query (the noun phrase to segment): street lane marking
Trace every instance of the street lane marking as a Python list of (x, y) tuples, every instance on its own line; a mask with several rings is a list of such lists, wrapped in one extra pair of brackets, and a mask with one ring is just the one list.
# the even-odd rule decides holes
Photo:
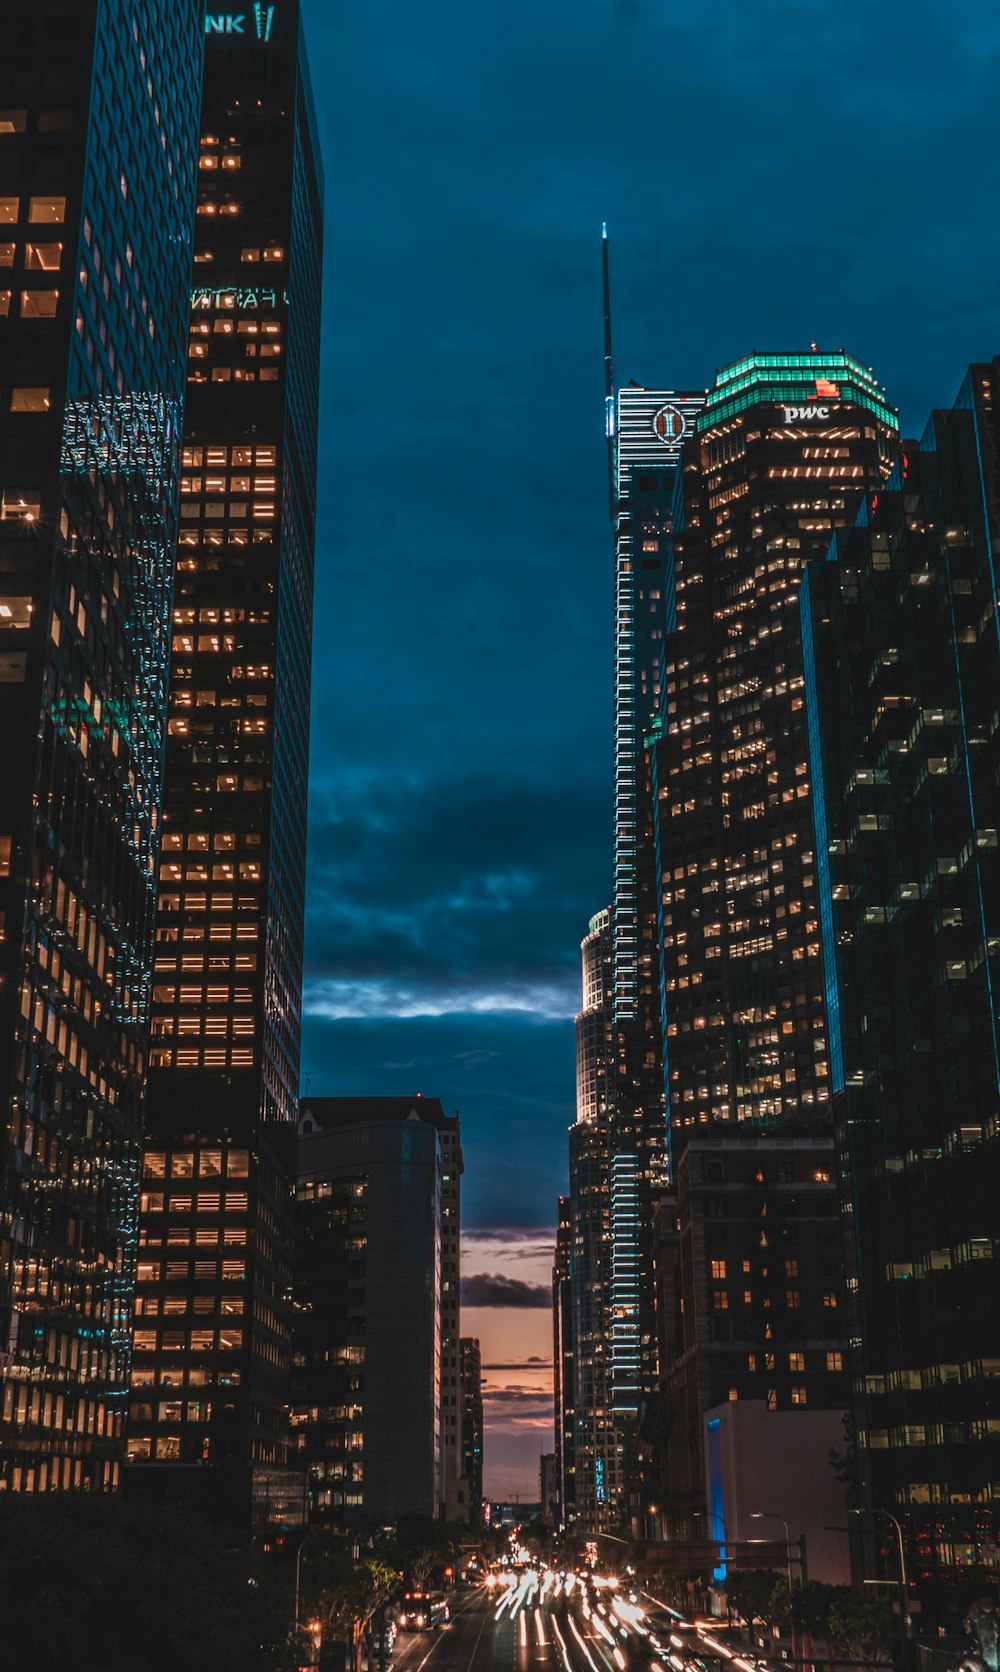
[[(435, 1639), (417, 1666), (414, 1672), (421, 1672), (431, 1656), (444, 1640), (441, 1635), (436, 1635)], [(464, 1608), (456, 1609), (453, 1619), (470, 1610), (474, 1599), (470, 1599)], [(486, 1622), (484, 1618), (473, 1652), (474, 1656)], [(472, 1665), (472, 1661), (470, 1659), (468, 1672)]]

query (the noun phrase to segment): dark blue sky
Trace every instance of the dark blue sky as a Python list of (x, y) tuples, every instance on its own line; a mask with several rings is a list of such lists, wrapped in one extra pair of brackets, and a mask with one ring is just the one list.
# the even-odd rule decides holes
[(327, 179), (326, 289), (310, 824), (305, 1066), (315, 1092), (427, 1092), (462, 1110), (467, 1162), (464, 1220), (472, 1227), (550, 1227), (565, 1174), (565, 1129), (573, 1114), (573, 1033), (580, 935), (609, 895), (612, 581), (603, 450), (599, 234), (604, 217), (611, 229), (617, 377), (688, 389), (708, 384), (716, 367), (750, 350), (843, 345), (875, 368), (910, 431), (956, 392), (966, 363), (1000, 348), (995, 172), (1000, 15), (991, 3), (743, 0), (509, 0), (502, 6), (304, 0)]

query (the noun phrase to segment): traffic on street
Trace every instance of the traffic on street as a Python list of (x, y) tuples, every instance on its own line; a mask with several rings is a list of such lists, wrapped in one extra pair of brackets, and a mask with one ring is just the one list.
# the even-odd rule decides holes
[(723, 1622), (690, 1620), (645, 1594), (589, 1571), (581, 1574), (526, 1565), (518, 1569), (493, 1571), (474, 1590), (456, 1597), (450, 1608), (450, 1618), (429, 1629), (404, 1631), (397, 1635), (391, 1661), (392, 1672), (730, 1672), (759, 1672), (768, 1664), (729, 1644)]

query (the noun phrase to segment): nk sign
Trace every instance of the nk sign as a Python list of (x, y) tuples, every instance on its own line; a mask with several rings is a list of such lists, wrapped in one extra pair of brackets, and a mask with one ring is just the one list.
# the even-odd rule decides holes
[(266, 42), (270, 41), (276, 8), (273, 4), (257, 3), (244, 12), (207, 12), (205, 18), (206, 35), (217, 36), (241, 37)]

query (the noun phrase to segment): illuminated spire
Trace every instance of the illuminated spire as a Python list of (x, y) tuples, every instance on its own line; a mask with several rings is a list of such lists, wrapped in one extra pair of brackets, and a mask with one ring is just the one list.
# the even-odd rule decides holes
[(603, 280), (605, 395), (605, 425), (608, 454), (608, 472), (610, 516), (613, 524), (616, 516), (617, 500), (615, 473), (615, 433), (616, 429), (612, 347), (610, 289), (608, 232), (606, 222), (602, 226), (602, 258)]

